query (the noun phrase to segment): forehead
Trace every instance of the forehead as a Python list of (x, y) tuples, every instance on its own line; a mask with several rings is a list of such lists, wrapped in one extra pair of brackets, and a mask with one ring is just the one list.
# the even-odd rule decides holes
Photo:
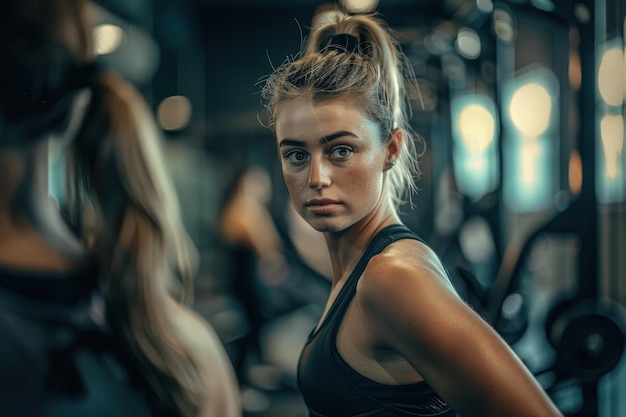
[(318, 139), (339, 131), (349, 131), (361, 136), (373, 135), (378, 138), (379, 129), (377, 125), (366, 112), (363, 104), (353, 97), (339, 97), (313, 101), (310, 97), (304, 96), (284, 101), (276, 108), (275, 117), (275, 127), (277, 139), (287, 138), (298, 139)]

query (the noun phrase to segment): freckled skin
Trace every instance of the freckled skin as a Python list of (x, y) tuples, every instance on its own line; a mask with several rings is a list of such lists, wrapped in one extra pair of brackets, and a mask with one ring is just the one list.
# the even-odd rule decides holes
[[(340, 97), (313, 103), (309, 98), (299, 98), (285, 102), (277, 110), (275, 121), (276, 135), (284, 178), (297, 211), (312, 227), (321, 232), (340, 232), (360, 221), (365, 221), (377, 212), (390, 210), (388, 199), (384, 197), (384, 176), (387, 154), (378, 125), (369, 118), (356, 100), (348, 97)], [(309, 208), (308, 203), (314, 198), (327, 198), (337, 203), (326, 213), (319, 213)], [(328, 142), (323, 138), (331, 138)]]
[[(400, 239), (370, 259), (357, 284), (354, 296), (343, 318), (335, 340), (339, 353), (353, 369), (369, 379), (390, 385), (409, 384), (424, 380), (459, 414), (468, 417), (563, 417), (526, 367), (498, 334), (459, 297), (437, 255), (425, 244), (413, 239)], [(401, 223), (390, 199), (385, 180), (389, 163), (397, 159), (401, 134), (393, 132), (382, 142), (378, 127), (370, 120), (358, 101), (344, 97), (315, 102), (306, 97), (282, 102), (275, 115), (276, 134), (284, 178), (296, 210), (314, 229), (323, 232), (329, 251), (332, 270), (331, 292), (318, 326), (322, 323), (372, 237), (386, 226)]]

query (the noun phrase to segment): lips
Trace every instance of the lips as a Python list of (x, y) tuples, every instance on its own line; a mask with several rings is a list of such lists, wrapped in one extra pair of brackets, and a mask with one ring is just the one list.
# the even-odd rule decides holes
[(336, 200), (325, 198), (316, 198), (307, 202), (306, 206), (310, 212), (317, 214), (331, 214), (339, 207), (340, 203)]

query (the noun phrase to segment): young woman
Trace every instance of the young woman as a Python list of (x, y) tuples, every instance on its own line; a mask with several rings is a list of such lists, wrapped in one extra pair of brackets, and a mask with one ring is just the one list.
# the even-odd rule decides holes
[[(237, 385), (229, 359), (212, 327), (183, 303), (189, 293), (194, 263), (194, 250), (181, 224), (175, 192), (164, 170), (159, 131), (142, 96), (129, 84), (109, 71), (98, 69), (91, 58), (92, 35), (85, 0), (5, 0), (0, 3), (0, 76), (0, 303), (0, 416), (177, 416), (240, 417)], [(66, 193), (60, 208), (48, 193), (49, 137), (64, 138), (69, 169)]]
[(418, 173), (413, 144), (415, 139), (409, 126), (407, 90), (411, 87), (407, 62), (388, 27), (374, 15), (345, 16), (338, 12), (336, 20), (313, 30), (304, 53), (297, 59), (287, 61), (268, 77), (262, 90), (279, 151), (284, 178), (294, 204), (300, 215), (325, 237), (332, 264), (332, 287), (326, 309), (303, 349), (299, 363), (299, 387), (312, 416), (452, 416), (544, 417), (561, 415), (528, 370), (497, 333), (457, 295), (442, 264), (427, 244), (403, 225), (396, 209)]

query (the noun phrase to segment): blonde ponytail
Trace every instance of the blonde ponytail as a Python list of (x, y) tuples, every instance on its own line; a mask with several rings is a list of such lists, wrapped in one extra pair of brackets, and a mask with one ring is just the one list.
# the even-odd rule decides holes
[[(365, 110), (379, 125), (384, 136), (381, 140), (387, 140), (393, 129), (400, 129), (403, 133), (402, 148), (395, 168), (388, 171), (390, 197), (397, 206), (412, 200), (411, 195), (417, 191), (416, 181), (420, 175), (415, 142), (422, 139), (413, 131), (410, 123), (411, 111), (409, 96), (410, 90), (417, 87), (410, 64), (401, 49), (394, 33), (386, 24), (374, 14), (358, 15), (348, 15), (337, 11), (332, 18), (315, 27), (308, 38), (302, 55), (297, 59), (288, 59), (266, 79), (262, 92), (268, 112), (270, 127), (274, 122), (276, 109), (281, 102), (308, 94), (315, 101), (344, 95), (355, 97), (365, 106)], [(336, 35), (350, 35), (357, 44), (357, 49), (338, 48), (332, 43)]]
[(93, 239), (90, 243), (101, 269), (101, 286), (107, 302), (109, 325), (123, 336), (123, 342), (131, 353), (139, 358), (142, 373), (150, 388), (152, 399), (159, 409), (169, 410), (178, 415), (193, 416), (204, 395), (202, 379), (187, 347), (178, 338), (168, 313), (168, 298), (181, 302), (191, 297), (191, 276), (196, 265), (193, 246), (182, 225), (174, 188), (165, 172), (160, 133), (146, 104), (134, 87), (112, 73), (103, 73), (93, 91), (92, 103), (80, 132), (74, 142), (69, 166), (72, 171), (68, 177), (76, 179), (69, 188), (74, 217), (80, 217), (85, 206), (91, 207)]
[[(162, 137), (148, 106), (135, 88), (112, 73), (100, 71), (94, 63), (92, 52), (92, 25), (88, 18), (87, 0), (12, 0), (0, 2), (0, 28), (4, 73), (11, 74), (0, 87), (0, 109), (16, 107), (14, 80), (24, 79), (25, 91), (43, 94), (43, 100), (28, 95), (14, 117), (19, 127), (37, 125), (37, 135), (27, 135), (19, 128), (16, 140), (32, 143), (64, 129), (67, 116), (75, 110), (71, 105), (76, 94), (83, 94), (85, 88), (91, 91), (91, 99), (76, 137), (69, 146), (66, 203), (68, 219), (77, 232), (83, 235), (98, 265), (100, 285), (106, 300), (108, 324), (127, 352), (138, 360), (140, 376), (144, 379), (155, 408), (167, 415), (196, 416), (199, 403), (204, 403), (207, 390), (188, 346), (183, 343), (172, 321), (176, 304), (192, 298), (191, 278), (196, 264), (194, 248), (182, 225), (175, 190), (167, 175), (161, 149)], [(51, 108), (55, 117), (50, 121)]]

